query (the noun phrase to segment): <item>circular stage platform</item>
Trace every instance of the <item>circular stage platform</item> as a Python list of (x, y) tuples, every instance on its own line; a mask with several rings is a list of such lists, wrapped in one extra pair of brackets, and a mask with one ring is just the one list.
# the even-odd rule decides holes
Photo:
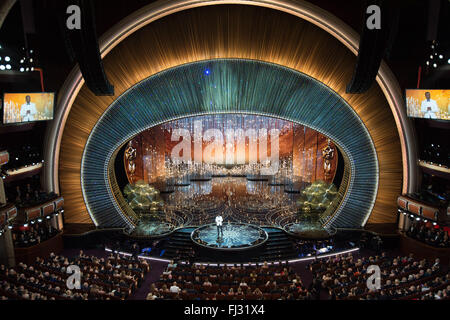
[(257, 226), (241, 223), (229, 223), (223, 225), (223, 237), (218, 238), (217, 228), (215, 224), (204, 225), (194, 230), (191, 234), (191, 238), (193, 242), (203, 247), (219, 250), (225, 250), (229, 251), (236, 250), (243, 250), (257, 247), (265, 243), (268, 238), (267, 232)]

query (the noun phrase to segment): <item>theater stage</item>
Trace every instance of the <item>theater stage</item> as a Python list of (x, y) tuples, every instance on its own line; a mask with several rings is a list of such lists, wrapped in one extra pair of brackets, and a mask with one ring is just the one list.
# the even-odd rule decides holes
[(194, 230), (191, 235), (191, 239), (196, 244), (206, 248), (222, 250), (243, 250), (259, 246), (266, 242), (268, 238), (267, 232), (260, 228), (252, 225), (239, 223), (226, 223), (223, 227), (223, 234), (219, 236), (216, 225), (211, 224), (200, 227)]

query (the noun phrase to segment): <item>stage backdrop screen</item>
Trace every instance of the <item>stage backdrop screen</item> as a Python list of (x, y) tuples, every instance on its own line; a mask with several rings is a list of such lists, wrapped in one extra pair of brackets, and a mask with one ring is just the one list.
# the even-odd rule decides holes
[(54, 93), (4, 93), (3, 124), (20, 123), (38, 121), (53, 120), (54, 102)]
[(432, 119), (450, 120), (450, 90), (440, 90), (432, 89), (434, 90), (418, 89), (406, 89), (406, 99), (407, 113), (409, 117)]

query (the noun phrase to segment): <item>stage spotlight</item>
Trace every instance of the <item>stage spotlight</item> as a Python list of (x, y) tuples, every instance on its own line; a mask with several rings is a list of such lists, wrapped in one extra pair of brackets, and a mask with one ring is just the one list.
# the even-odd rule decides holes
[(442, 59), (443, 59), (443, 55), (439, 55), (439, 58)]
[(435, 62), (433, 65), (434, 68), (437, 68), (437, 64)]
[(448, 64), (450, 64), (450, 59), (448, 59)]
[(7, 64), (6, 67), (7, 70), (10, 70), (11, 69), (11, 65), (9, 64)]
[(426, 65), (429, 65), (429, 61), (426, 61)]
[(10, 57), (9, 56), (5, 56), (5, 61), (8, 62), (10, 61)]
[(416, 221), (420, 221), (420, 218), (418, 217), (417, 216)]
[(20, 69), (20, 72), (24, 72), (25, 70), (22, 66)]
[(28, 66), (26, 69), (27, 73), (29, 70)]
[(22, 226), (27, 227), (28, 227), (28, 224), (25, 224)]
[(0, 65), (0, 70), (5, 70), (5, 65)]
[(8, 228), (9, 229), (11, 230), (13, 227), (14, 226), (9, 225)]
[(37, 220), (39, 224), (40, 223), (42, 222), (42, 219), (39, 219)]
[(34, 67), (31, 67), (31, 71), (34, 71)]

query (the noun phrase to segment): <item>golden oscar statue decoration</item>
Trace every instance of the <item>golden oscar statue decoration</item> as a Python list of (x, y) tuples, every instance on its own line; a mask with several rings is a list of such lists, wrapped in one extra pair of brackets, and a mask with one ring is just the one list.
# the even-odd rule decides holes
[(331, 161), (334, 157), (335, 149), (330, 145), (332, 140), (328, 139), (328, 144), (322, 150), (322, 156), (324, 161), (323, 163), (323, 167), (325, 178), (325, 179), (329, 179), (331, 174)]
[(128, 163), (127, 167), (130, 174), (132, 176), (134, 175), (136, 168), (135, 160), (137, 156), (136, 151), (136, 149), (132, 146), (132, 142), (130, 141), (126, 150), (125, 151), (125, 157)]

